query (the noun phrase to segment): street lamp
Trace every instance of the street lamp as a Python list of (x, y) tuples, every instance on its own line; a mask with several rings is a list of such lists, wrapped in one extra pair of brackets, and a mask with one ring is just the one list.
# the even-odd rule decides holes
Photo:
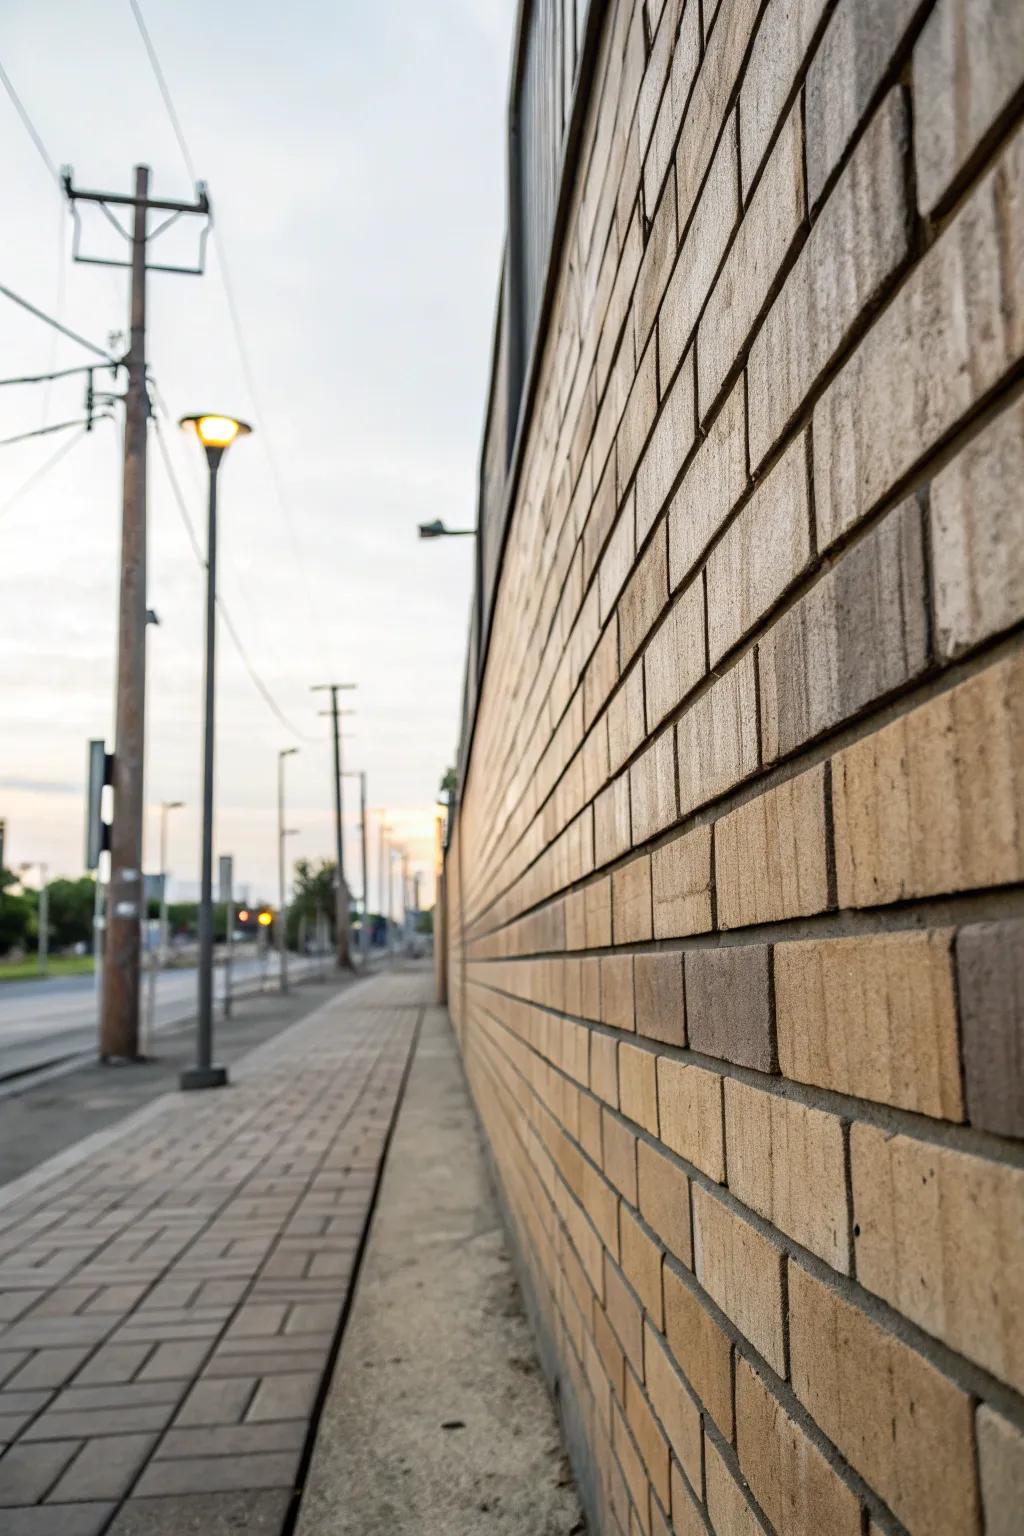
[(167, 902), (167, 821), (169, 812), (183, 807), (185, 802), (175, 801), (171, 802), (163, 801), (160, 808), (160, 900), (156, 964), (150, 964), (148, 977), (147, 1024), (147, 1037), (143, 1053), (147, 1055), (155, 1030), (156, 992), (156, 972), (165, 968), (167, 961), (168, 919)]
[(199, 952), (197, 1050), (197, 1065), (181, 1072), (180, 1087), (187, 1090), (223, 1086), (228, 1082), (227, 1069), (212, 1064), (213, 996), (213, 927), (212, 872), (214, 759), (214, 705), (216, 617), (216, 526), (218, 470), (225, 451), (237, 437), (248, 434), (251, 429), (241, 421), (222, 415), (207, 413), (181, 418), (180, 427), (194, 432), (205, 450), (209, 473), (208, 535), (204, 699), (204, 738), (201, 884), (199, 915)]
[(286, 913), (285, 850), (285, 838), (293, 833), (286, 830), (284, 824), (284, 762), (287, 757), (298, 754), (297, 746), (278, 751), (278, 858), (280, 922), (278, 926), (277, 942), (279, 957), (280, 989), (283, 993), (288, 991), (287, 970)]
[(442, 520), (438, 519), (431, 522), (418, 524), (419, 539), (432, 539), (444, 537), (460, 537), (464, 536), (475, 537), (477, 529), (448, 529)]
[(41, 861), (35, 866), (29, 862), (19, 864), (19, 873), (25, 873), (38, 866), (40, 877), (37, 954), (38, 970), (40, 976), (46, 976), (48, 969), (49, 903), (48, 890), (48, 865)]

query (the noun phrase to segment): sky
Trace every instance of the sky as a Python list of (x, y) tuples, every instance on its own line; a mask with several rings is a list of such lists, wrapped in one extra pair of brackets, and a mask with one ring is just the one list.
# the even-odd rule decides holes
[[(310, 0), (284, 7), (276, 0), (139, 0), (198, 175), (208, 183), (216, 221), (204, 277), (150, 275), (148, 352), (151, 371), (171, 419), (161, 429), (193, 523), (205, 544), (205, 467), (199, 447), (174, 425), (183, 413), (223, 410), (255, 424), (254, 435), (232, 447), (219, 476), (221, 591), (252, 664), (294, 730), (285, 729), (259, 696), (222, 625), (218, 637), (216, 853), (233, 852), (237, 879), (252, 901), (275, 893), (277, 751), (298, 745), (286, 764), (290, 856), (317, 859), (333, 853), (330, 739), (312, 684), (335, 680), (359, 685), (345, 696), (346, 766), (368, 772), (371, 909), (376, 905), (378, 828), (385, 815), (415, 868), (431, 868), (435, 792), (455, 753), (471, 586), (472, 540), (418, 542), (416, 523), (440, 517), (455, 527), (472, 523), (504, 218), (504, 117), (515, 0)], [(121, 407), (91, 431), (0, 447), (0, 818), (7, 820), (6, 864), (45, 861), (52, 875), (82, 873), (86, 741), (112, 737), (120, 510)], [(127, 0), (5, 0), (0, 10), (0, 60), (55, 165), (71, 164), (78, 186), (128, 192), (136, 162), (151, 166), (151, 195), (189, 200), (193, 188)], [(198, 875), (204, 577), (192, 549), (151, 427), (149, 455), (149, 601), (161, 622), (149, 630), (146, 869), (157, 869), (159, 803), (185, 801), (172, 817), (168, 867), (179, 895), (195, 895)], [(103, 348), (127, 325), (127, 273), (71, 262), (71, 223), (64, 200), (7, 96), (0, 90), (0, 191), (5, 209), (0, 282)], [(80, 366), (90, 356), (0, 296), (0, 377)], [(83, 378), (0, 390), (0, 438), (82, 416)], [(184, 220), (166, 234), (150, 260), (194, 263), (201, 220)], [(82, 250), (120, 258), (125, 246), (96, 210), (82, 212)], [(357, 780), (346, 779), (347, 874), (358, 888)], [(241, 321), (248, 373), (231, 326), (225, 275)], [(8, 505), (66, 440), (67, 455)]]

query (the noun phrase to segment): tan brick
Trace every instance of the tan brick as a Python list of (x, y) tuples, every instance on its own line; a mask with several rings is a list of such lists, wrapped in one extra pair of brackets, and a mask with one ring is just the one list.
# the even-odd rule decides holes
[(713, 1531), (731, 1536), (764, 1536), (765, 1528), (745, 1499), (739, 1483), (715, 1443), (705, 1434), (706, 1499), (708, 1513)]
[(646, 1234), (626, 1206), (620, 1206), (620, 1244), (622, 1269), (627, 1279), (658, 1327), (662, 1327), (662, 1251)]
[(676, 137), (701, 57), (701, 20), (698, 9), (692, 15), (689, 7), (683, 6), (681, 24), (678, 14), (679, 7), (674, 0), (665, 9), (670, 13), (675, 4), (675, 14), (669, 17), (674, 42), (671, 46), (672, 54), (668, 77), (656, 117), (644, 166), (644, 185), (645, 205), (653, 208), (667, 170), (671, 165)]
[(849, 1273), (850, 1259), (842, 1125), (838, 1117), (734, 1080), (725, 1082), (726, 1143), (729, 1187), (737, 1198), (782, 1231), (843, 1273)]
[(1024, 506), (1018, 490), (1024, 481), (1024, 399), (1020, 398), (987, 425), (933, 480), (930, 495), (931, 546), (934, 577), (936, 643), (941, 655), (954, 658), (1024, 618)]
[(751, 346), (747, 367), (751, 466), (756, 472), (827, 366), (839, 352), (856, 323), (909, 252), (909, 223), (904, 188), (904, 163), (908, 134), (902, 96), (897, 88), (888, 95), (869, 126), (814, 225), (781, 290)]
[[(635, 508), (637, 535), (641, 543), (664, 507), (677, 477), (693, 445), (696, 431), (695, 398), (695, 368), (691, 354), (672, 382), (638, 468), (635, 485)], [(662, 372), (663, 392), (668, 377)]]
[(664, 844), (652, 852), (652, 891), (654, 918), (654, 933), (656, 938), (677, 937), (707, 931), (711, 928), (711, 828), (703, 825), (681, 835)]
[(712, 552), (707, 563), (709, 660), (712, 667), (761, 621), (805, 567), (810, 557), (810, 520), (806, 436), (797, 437), (754, 493)]
[(1024, 1137), (1024, 919), (1014, 918), (989, 923), (971, 924), (959, 930), (956, 942), (956, 962), (961, 1024), (962, 1051), (968, 1118), (973, 1126), (1007, 1136)]
[(582, 1201), (584, 1209), (604, 1245), (615, 1258), (619, 1257), (618, 1232), (618, 1215), (619, 1203), (616, 1193), (590, 1164), (583, 1162), (582, 1167), (583, 1184)]
[(707, 547), (741, 497), (747, 484), (745, 384), (742, 374), (710, 426), (707, 436), (691, 461), (670, 506), (668, 515), (669, 587), (673, 593), (687, 579)]
[(733, 945), (690, 951), (685, 956), (685, 982), (688, 1043), (693, 1050), (767, 1072), (773, 1070), (775, 1057), (772, 1020), (770, 950), (764, 945)]
[(1024, 1341), (1018, 1324), (1024, 1309), (1024, 1170), (859, 1124), (851, 1131), (851, 1159), (858, 1280), (933, 1335), (1020, 1391), (1024, 1388)]
[(611, 877), (606, 877), (589, 883), (584, 889), (584, 918), (585, 948), (607, 948), (612, 943), (612, 888)]
[(596, 647), (584, 675), (584, 725), (588, 730), (603, 708), (618, 678), (618, 650), (617, 617), (613, 614)]
[(624, 1043), (619, 1043), (619, 1106), (623, 1114), (656, 1136), (658, 1132), (658, 1102), (656, 1068), (656, 1058), (653, 1052)]
[(581, 996), (581, 1013), (584, 1018), (596, 1021), (600, 1019), (600, 959), (595, 957), (581, 959), (580, 968)]
[[(676, 210), (674, 172), (671, 171), (652, 219), (647, 243), (637, 279), (634, 301), (637, 342), (641, 348), (646, 347), (677, 252)], [(668, 30), (667, 14), (663, 14), (659, 38)]]
[(638, 1206), (643, 1217), (669, 1251), (688, 1267), (692, 1267), (692, 1242), (689, 1203), (689, 1179), (676, 1165), (645, 1141), (639, 1141), (637, 1148), (637, 1172)]
[(615, 774), (640, 745), (644, 736), (644, 689), (642, 664), (637, 663), (626, 676), (623, 685), (612, 698), (608, 708), (609, 771)]
[(629, 787), (629, 776), (624, 773), (614, 780), (594, 801), (594, 827), (595, 861), (599, 867), (627, 852), (631, 845)]
[(716, 681), (687, 709), (676, 727), (680, 813), (684, 815), (733, 788), (757, 769), (759, 758), (754, 651), (749, 651), (732, 668)]
[(840, 1478), (747, 1361), (739, 1356), (736, 1363), (737, 1452), (741, 1469), (755, 1498), (775, 1528), (789, 1536), (818, 1536), (825, 1531), (840, 1536), (861, 1536), (860, 1500)]
[(589, 1086), (598, 1097), (614, 1107), (618, 1107), (618, 1085), (617, 1042), (615, 1038), (592, 1030), (590, 1037), (590, 1057)]
[(612, 873), (612, 919), (613, 939), (616, 944), (638, 942), (652, 938), (651, 872), (649, 854), (631, 860)]
[(617, 481), (619, 498), (623, 496), (632, 478), (655, 417), (658, 403), (657, 355), (656, 344), (651, 340), (639, 365), (624, 410), (617, 439)]
[[(1024, 131), (1019, 129), (996, 163), (913, 271), (817, 404), (813, 420), (815, 510), (820, 550), (864, 516), (1021, 357), (1024, 343)], [(992, 262), (993, 250), (1001, 251), (1000, 262)]]
[(847, 1094), (946, 1119), (963, 1119), (956, 1016), (949, 929), (784, 943), (774, 948), (776, 1020), (781, 1071), (788, 1077)]
[(605, 1302), (608, 1319), (627, 1358), (638, 1374), (642, 1375), (643, 1366), (642, 1312), (640, 1306), (627, 1287), (618, 1269), (606, 1254), (604, 1260), (604, 1280)]
[(634, 958), (635, 1023), (638, 1034), (670, 1044), (684, 1046), (686, 1040), (682, 953), (678, 952), (638, 954)]
[(657, 1065), (660, 1136), (665, 1145), (717, 1181), (724, 1179), (724, 1156), (722, 1122), (721, 1077), (702, 1068), (660, 1057)]
[(692, 1186), (693, 1208), (694, 1269), (700, 1284), (779, 1375), (785, 1375), (781, 1253), (750, 1224), (708, 1191), (696, 1185)]
[(1017, 653), (924, 704), (839, 754), (833, 763), (833, 799), (838, 897), (841, 906), (862, 906), (1019, 880), (1024, 876), (1024, 774), (1019, 770), (1024, 750), (1024, 657)]
[(661, 625), (645, 650), (643, 658), (647, 728), (652, 731), (702, 679), (707, 669), (704, 624), (704, 585), (700, 578), (690, 584), (670, 606)]
[[(650, 1487), (643, 1461), (622, 1416), (613, 1408), (613, 1443), (616, 1457), (623, 1474), (630, 1498), (644, 1536), (650, 1531)], [(634, 1528), (631, 1518), (630, 1527), (631, 1536)]]
[(601, 1132), (601, 1106), (595, 1099), (582, 1093), (579, 1097), (579, 1137), (582, 1148), (598, 1165), (603, 1165), (604, 1156)]
[(733, 1429), (731, 1354), (732, 1347), (728, 1337), (695, 1293), (666, 1265), (663, 1276), (665, 1313), (665, 1335), (672, 1354), (687, 1380), (722, 1434), (731, 1439)]
[(626, 1419), (648, 1474), (653, 1491), (660, 1500), (667, 1503), (670, 1498), (669, 1467), (669, 1446), (636, 1379), (630, 1371), (626, 1374)]
[(701, 1466), (701, 1425), (699, 1409), (682, 1382), (663, 1341), (647, 1321), (644, 1334), (645, 1368), (645, 1385), (650, 1402), (662, 1425), (672, 1451), (683, 1467), (689, 1480), (699, 1486)]
[(603, 1169), (610, 1181), (631, 1204), (636, 1206), (638, 1197), (637, 1164), (637, 1138), (613, 1115), (602, 1109), (603, 1141)]
[(939, 0), (920, 34), (913, 52), (914, 144), (919, 206), (924, 214), (933, 211), (1024, 80), (1024, 13), (1012, 0)]
[(824, 911), (828, 903), (824, 790), (824, 768), (820, 764), (780, 784), (721, 818), (714, 826), (715, 874), (720, 927), (728, 928)]
[[(713, 28), (706, 40), (706, 47), (676, 152), (677, 196), (680, 227), (686, 227), (693, 209), (735, 84), (754, 29), (759, 7), (755, 0), (721, 0)], [(705, 14), (705, 28), (710, 24), (710, 14)]]
[(640, 844), (672, 824), (678, 817), (674, 733), (669, 729), (656, 738), (630, 768), (631, 833), (634, 845)]
[(804, 214), (803, 167), (801, 108), (799, 100), (791, 111), (744, 217), (711, 295), (697, 332), (697, 391), (699, 420), (706, 420), (753, 329), (800, 230)]
[(762, 18), (744, 76), (739, 102), (743, 194), (745, 199), (762, 161), (795, 79), (809, 51), (811, 42), (826, 7), (826, 0), (772, 0)]
[(791, 1377), (796, 1395), (824, 1433), (907, 1527), (937, 1536), (971, 1536), (979, 1530), (972, 1438), (972, 1399), (909, 1347), (796, 1264), (789, 1263)]
[(986, 1536), (1018, 1536), (1021, 1512), (1024, 1507), (1024, 1434), (991, 1408), (981, 1404), (976, 1417), (982, 1503), (984, 1510)]
[(598, 572), (599, 609), (600, 621), (603, 627), (613, 609), (633, 567), (636, 546), (632, 500), (629, 500), (618, 517), (599, 565)]
[(581, 890), (570, 894), (565, 899), (565, 942), (567, 950), (578, 950), (586, 947), (585, 893)]
[(601, 1000), (602, 1022), (620, 1029), (634, 1030), (633, 956), (629, 955), (615, 955), (601, 957)]
[(668, 589), (667, 524), (663, 521), (657, 528), (618, 601), (620, 670), (624, 670), (638, 650), (667, 604)]

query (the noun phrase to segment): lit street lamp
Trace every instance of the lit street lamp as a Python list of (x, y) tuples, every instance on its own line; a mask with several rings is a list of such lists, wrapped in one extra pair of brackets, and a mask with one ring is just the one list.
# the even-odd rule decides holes
[(285, 839), (298, 829), (286, 829), (284, 823), (284, 762), (287, 757), (298, 754), (297, 746), (278, 751), (278, 858), (280, 922), (278, 926), (277, 943), (279, 956), (280, 990), (286, 993), (288, 989), (287, 968), (285, 848)]
[(249, 434), (249, 426), (230, 417), (206, 413), (182, 418), (179, 426), (194, 431), (205, 451), (209, 472), (209, 487), (204, 704), (204, 739), (201, 885), (199, 912), (199, 946), (197, 1063), (180, 1074), (181, 1089), (195, 1089), (223, 1086), (228, 1082), (227, 1069), (212, 1064), (213, 994), (213, 926), (212, 871), (214, 765), (214, 711), (216, 612), (216, 526), (218, 470), (225, 451), (238, 436)]
[(432, 539), (444, 537), (460, 537), (464, 536), (475, 537), (476, 529), (450, 529), (439, 519), (432, 522), (419, 524), (418, 531), (420, 539)]

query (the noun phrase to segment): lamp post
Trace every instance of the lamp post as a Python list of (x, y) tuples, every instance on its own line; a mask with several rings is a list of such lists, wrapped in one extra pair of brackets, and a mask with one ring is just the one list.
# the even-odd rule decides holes
[(167, 889), (167, 824), (169, 812), (184, 807), (184, 802), (177, 801), (171, 802), (163, 801), (160, 810), (160, 900), (156, 964), (150, 963), (148, 975), (146, 1020), (147, 1028), (143, 1054), (147, 1056), (155, 1031), (156, 995), (157, 971), (166, 967), (168, 930)]
[(277, 940), (279, 959), (279, 972), (280, 990), (286, 993), (288, 989), (287, 966), (286, 910), (285, 839), (290, 833), (284, 826), (284, 762), (287, 757), (297, 754), (299, 748), (294, 747), (278, 751), (278, 774), (277, 781), (278, 807), (278, 864), (280, 921), (278, 925)]
[(194, 431), (205, 451), (209, 472), (209, 495), (204, 695), (204, 733), (201, 883), (199, 913), (199, 949), (197, 1058), (196, 1065), (181, 1072), (180, 1087), (186, 1090), (224, 1086), (228, 1080), (227, 1069), (213, 1064), (213, 921), (212, 876), (214, 761), (214, 710), (216, 622), (217, 474), (225, 451), (238, 436), (249, 434), (249, 426), (230, 417), (208, 413), (181, 418), (180, 427)]
[[(48, 939), (49, 917), (48, 878), (48, 865), (40, 860), (35, 867), (39, 868), (40, 882), (38, 924), (37, 958), (39, 975), (44, 978), (48, 971)], [(31, 863), (27, 862), (19, 865), (19, 872), (25, 873), (35, 866)]]
[(418, 534), (420, 539), (432, 539), (444, 537), (476, 537), (476, 529), (449, 529), (442, 520), (438, 519), (431, 522), (418, 524)]
[(360, 932), (360, 952), (363, 960), (367, 958), (369, 937), (368, 920), (367, 815), (366, 793), (367, 787), (367, 776), (365, 770), (351, 770), (343, 774), (349, 777), (358, 777), (360, 784), (360, 825), (361, 847), (362, 901), (362, 922)]

